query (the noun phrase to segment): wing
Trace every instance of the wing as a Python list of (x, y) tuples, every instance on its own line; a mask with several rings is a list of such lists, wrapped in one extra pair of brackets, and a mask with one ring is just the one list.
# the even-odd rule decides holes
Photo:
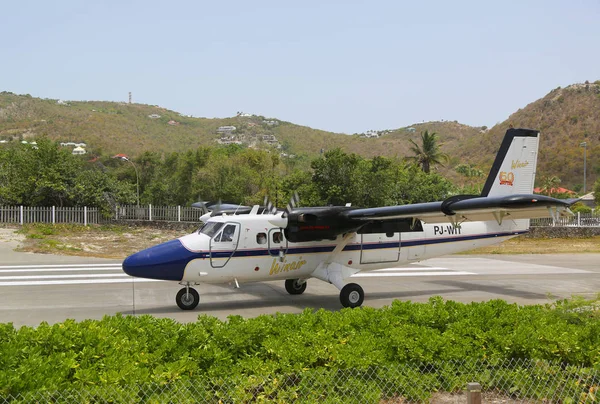
[(404, 218), (410, 218), (419, 219), (427, 223), (441, 223), (445, 222), (460, 223), (467, 221), (488, 221), (495, 220), (500, 224), (505, 218), (512, 219), (541, 218), (550, 216), (554, 217), (571, 214), (568, 208), (577, 200), (562, 200), (541, 195), (512, 195), (496, 197), (462, 196), (455, 196), (441, 202), (420, 203), (416, 204), (350, 210), (342, 213), (347, 219), (364, 221), (377, 220), (390, 220)]

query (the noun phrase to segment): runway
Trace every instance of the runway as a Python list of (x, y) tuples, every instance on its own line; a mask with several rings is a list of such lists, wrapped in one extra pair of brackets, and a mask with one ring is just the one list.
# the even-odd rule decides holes
[[(339, 292), (334, 286), (318, 280), (309, 280), (307, 291), (301, 296), (288, 296), (282, 281), (242, 284), (239, 290), (232, 285), (200, 285), (196, 287), (201, 297), (200, 305), (194, 311), (182, 311), (175, 305), (174, 296), (181, 286), (173, 282), (134, 279), (121, 272), (121, 261), (10, 252), (2, 255), (0, 270), (0, 322), (11, 322), (16, 326), (36, 326), (44, 321), (52, 324), (72, 318), (76, 320), (97, 319), (118, 313), (137, 315), (149, 314), (161, 317), (169, 317), (182, 322), (195, 321), (198, 316), (206, 314), (225, 319), (230, 315), (253, 317), (263, 314), (286, 313), (298, 313), (307, 308), (313, 309), (340, 310)], [(358, 274), (351, 279), (365, 289), (365, 306), (380, 307), (391, 304), (394, 299), (417, 301), (421, 302), (438, 295), (450, 300), (465, 302), (501, 299), (522, 304), (548, 303), (558, 298), (565, 298), (575, 295), (594, 297), (600, 292), (600, 254), (582, 254), (576, 255), (450, 256), (432, 259), (402, 268), (393, 268)]]

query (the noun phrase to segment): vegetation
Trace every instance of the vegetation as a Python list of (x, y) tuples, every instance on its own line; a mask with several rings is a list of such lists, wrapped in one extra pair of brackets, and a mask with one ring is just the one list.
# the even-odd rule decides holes
[(13, 144), (0, 148), (0, 205), (51, 206), (96, 206), (108, 212), (115, 202), (126, 202), (134, 200), (133, 188), (125, 182), (118, 181), (114, 176), (97, 166), (87, 164), (83, 161), (55, 143), (45, 138), (40, 138), (36, 145)]
[(415, 155), (407, 157), (419, 164), (425, 173), (429, 173), (431, 169), (431, 166), (438, 165), (442, 165), (443, 167), (442, 161), (448, 161), (448, 156), (440, 151), (440, 146), (437, 139), (437, 134), (434, 132), (430, 134), (427, 130), (421, 134), (421, 146), (411, 139), (409, 140), (411, 144), (410, 150)]
[(127, 164), (109, 157), (88, 161), (72, 154), (47, 138), (40, 138), (37, 145), (14, 143), (0, 149), (0, 205), (53, 206), (97, 206), (110, 213), (115, 204), (131, 204), (136, 202), (136, 189), (139, 181), (140, 200), (142, 204), (165, 205), (186, 205), (199, 200), (224, 200), (248, 204), (261, 203), (265, 195), (269, 195), (278, 206), (284, 206), (294, 191), (299, 191), (304, 206), (352, 203), (361, 206), (370, 206), (439, 200), (448, 196), (452, 189), (452, 184), (436, 173), (424, 174), (398, 160), (380, 157), (369, 160), (354, 154), (348, 155), (340, 149), (335, 149), (310, 162), (310, 170), (296, 167), (293, 162), (274, 153), (232, 145), (221, 147), (201, 147), (181, 153), (174, 152), (164, 156), (154, 152), (145, 152)]
[[(301, 380), (310, 376), (331, 377), (340, 369), (352, 369), (358, 372), (400, 365), (417, 369), (443, 363), (452, 368), (452, 361), (472, 360), (492, 365), (511, 359), (529, 359), (559, 362), (563, 368), (572, 365), (600, 367), (600, 311), (594, 309), (594, 303), (581, 301), (561, 301), (554, 305), (520, 306), (497, 300), (481, 303), (463, 304), (434, 297), (426, 304), (394, 301), (390, 307), (350, 309), (335, 312), (306, 310), (300, 315), (280, 314), (249, 319), (231, 315), (227, 322), (201, 315), (195, 323), (181, 324), (169, 319), (159, 319), (148, 316), (137, 317), (111, 316), (100, 321), (88, 320), (78, 323), (70, 320), (56, 325), (42, 324), (36, 328), (22, 327), (17, 330), (10, 324), (0, 324), (0, 397), (31, 392), (104, 387), (107, 392), (112, 388), (151, 383), (157, 386), (207, 378), (212, 384), (232, 388), (223, 382), (245, 376), (250, 388), (261, 377), (277, 378), (292, 375)], [(517, 370), (511, 373), (508, 382), (517, 387), (523, 374)], [(563, 372), (557, 372), (553, 377), (559, 378)]]

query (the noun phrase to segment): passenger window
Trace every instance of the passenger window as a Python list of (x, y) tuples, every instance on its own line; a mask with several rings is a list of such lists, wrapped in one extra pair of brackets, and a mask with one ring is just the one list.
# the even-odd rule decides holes
[(258, 233), (257, 236), (257, 243), (260, 244), (266, 244), (267, 240), (266, 234), (264, 233)]
[(273, 243), (274, 243), (278, 244), (282, 242), (283, 237), (281, 232), (274, 232), (273, 235)]

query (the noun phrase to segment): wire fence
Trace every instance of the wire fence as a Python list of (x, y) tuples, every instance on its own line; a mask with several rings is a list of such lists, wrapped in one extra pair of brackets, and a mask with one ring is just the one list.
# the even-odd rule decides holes
[[(189, 380), (178, 380), (168, 383), (152, 383), (136, 385), (111, 385), (107, 386), (87, 385), (81, 388), (58, 391), (42, 391), (12, 395), (0, 395), (0, 403), (81, 403), (244, 403), (267, 402), (294, 403), (466, 403), (480, 395), (480, 402), (525, 403), (597, 403), (600, 399), (600, 370), (569, 365), (524, 359), (511, 359), (503, 361), (452, 361), (424, 364), (372, 367), (364, 369), (341, 369), (321, 368), (275, 375), (259, 376), (254, 375), (230, 377), (225, 375)], [(473, 389), (472, 382), (476, 382), (475, 386), (480, 387), (480, 391), (467, 391), (467, 384)]]

